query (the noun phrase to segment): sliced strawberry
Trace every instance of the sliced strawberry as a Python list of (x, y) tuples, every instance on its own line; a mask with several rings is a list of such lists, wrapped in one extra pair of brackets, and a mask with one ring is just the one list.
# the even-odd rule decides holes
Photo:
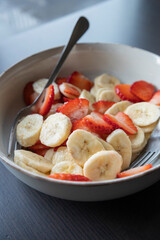
[(91, 181), (90, 179), (82, 175), (69, 174), (63, 173), (55, 173), (47, 176), (54, 179), (64, 180), (71, 181)]
[(88, 114), (89, 106), (89, 101), (85, 99), (81, 99), (77, 98), (73, 100), (66, 103), (62, 106), (57, 109), (57, 112), (61, 112), (62, 113), (70, 118), (72, 122), (78, 119), (80, 119), (87, 115)]
[(158, 90), (153, 96), (149, 102), (156, 105), (160, 106), (160, 90)]
[(34, 92), (33, 87), (33, 82), (30, 82), (26, 84), (23, 91), (23, 98), (26, 105), (30, 105), (32, 103), (31, 96)]
[(140, 173), (145, 171), (151, 168), (152, 168), (152, 164), (147, 164), (149, 165), (145, 165), (143, 166), (137, 167), (124, 171), (117, 174), (117, 178), (121, 178), (126, 177)]
[(63, 101), (64, 103), (67, 102), (74, 100), (66, 97), (63, 97)]
[(46, 153), (48, 149), (38, 149), (33, 151), (33, 150), (31, 151), (39, 155), (44, 157), (44, 156)]
[(133, 94), (144, 101), (149, 101), (152, 97), (155, 91), (155, 87), (151, 84), (145, 81), (141, 80), (142, 81), (137, 81), (132, 84), (130, 88), (131, 93)]
[(59, 85), (65, 82), (67, 82), (67, 78), (63, 77), (65, 78), (62, 78), (58, 77), (55, 82)]
[(82, 74), (76, 71), (74, 72), (73, 72), (69, 78), (68, 77), (67, 82), (74, 85), (82, 90), (85, 89), (89, 91), (93, 85), (93, 82), (92, 82), (86, 77)]
[(130, 92), (130, 85), (126, 84), (120, 84), (115, 86), (115, 90), (116, 94), (120, 97), (121, 100), (127, 100), (132, 102), (134, 103), (143, 101), (141, 99), (134, 95)]
[(105, 101), (101, 101), (103, 100), (96, 102), (92, 104), (92, 106), (95, 112), (96, 111), (97, 111), (101, 113), (105, 113), (105, 111), (109, 109), (114, 103), (115, 105), (115, 102)]
[(43, 144), (39, 141), (37, 143), (27, 148), (27, 149), (32, 151), (39, 150), (47, 149), (51, 148)]
[(81, 119), (79, 119), (77, 120), (72, 123), (72, 131), (79, 129), (82, 129), (87, 131), (92, 132), (91, 130), (87, 125), (85, 121), (85, 117)]
[(98, 112), (93, 112), (89, 115), (88, 115), (84, 118), (84, 122), (86, 125), (90, 130), (90, 131), (95, 133), (103, 137), (103, 136), (107, 134), (107, 135), (111, 133), (114, 129), (113, 129), (112, 125), (109, 124), (103, 119), (104, 115)]
[(114, 116), (107, 114), (104, 115), (104, 120), (108, 123), (113, 126), (114, 129), (120, 129), (124, 130), (127, 134), (132, 135), (136, 134), (137, 130), (137, 129), (130, 118), (129, 117), (129, 116), (122, 112), (118, 112), (116, 116)]
[(47, 114), (50, 110), (53, 102), (54, 96), (54, 89), (53, 85), (50, 85), (46, 90), (45, 97), (43, 102), (38, 111), (38, 113), (42, 115), (43, 116)]

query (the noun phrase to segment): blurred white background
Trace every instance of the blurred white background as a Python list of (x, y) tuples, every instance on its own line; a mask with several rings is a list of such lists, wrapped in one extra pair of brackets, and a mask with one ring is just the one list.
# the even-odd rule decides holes
[(71, 13), (76, 11), (104, 1), (105, 0), (0, 0), (0, 41), (10, 36), (15, 34), (35, 27), (52, 20)]

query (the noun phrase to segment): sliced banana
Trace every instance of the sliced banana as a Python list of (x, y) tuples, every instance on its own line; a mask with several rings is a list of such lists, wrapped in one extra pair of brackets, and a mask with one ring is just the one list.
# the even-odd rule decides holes
[(133, 104), (129, 101), (120, 101), (122, 102), (118, 102), (112, 105), (105, 113), (106, 114), (116, 115), (118, 112), (124, 112), (127, 107)]
[(51, 171), (51, 174), (56, 173), (64, 173), (75, 174), (82, 175), (83, 173), (82, 166), (81, 168), (78, 164), (68, 161), (61, 161), (63, 162), (56, 163), (53, 167)]
[(121, 155), (119, 154), (115, 151), (100, 151), (91, 156), (85, 163), (84, 166), (84, 176), (85, 176), (94, 181), (100, 181), (104, 180), (115, 179), (117, 175), (121, 170), (122, 163), (123, 161)]
[(84, 164), (88, 159), (91, 156), (95, 153), (105, 149), (104, 148), (103, 145), (98, 141), (97, 137), (90, 133), (84, 130), (79, 129), (74, 131), (73, 131), (68, 138), (67, 145), (68, 150), (71, 154), (72, 156), (79, 165), (83, 166)]
[[(61, 83), (59, 87), (60, 91), (65, 97), (73, 99), (77, 97), (79, 97), (79, 96), (81, 93), (81, 89), (80, 89), (74, 85), (69, 83)], [(75, 89), (77, 93), (75, 97), (74, 90)], [(66, 90), (67, 88), (67, 92)]]
[(145, 138), (143, 143), (140, 147), (133, 149), (132, 148), (132, 153), (135, 154), (135, 153), (139, 153), (143, 150), (147, 143), (147, 139)]
[(135, 150), (141, 147), (143, 144), (145, 140), (145, 135), (143, 131), (140, 127), (137, 127), (137, 131), (138, 130), (136, 134), (132, 135), (129, 136), (131, 142), (132, 150)]
[(40, 138), (41, 143), (42, 143), (47, 146), (51, 147), (55, 147), (61, 145), (68, 137), (71, 131), (72, 124), (69, 118), (65, 115), (61, 113), (56, 113), (54, 114), (49, 116), (44, 122), (41, 129)]
[(68, 150), (67, 147), (63, 146), (64, 147), (59, 147), (57, 151), (55, 152), (54, 153), (53, 158), (52, 156), (52, 161), (53, 165), (54, 165), (60, 162), (64, 161), (73, 162), (74, 164), (75, 160), (74, 159)]
[(46, 116), (45, 114), (45, 118), (46, 118), (55, 113), (56, 113), (57, 108), (62, 106), (64, 104), (62, 103), (57, 103), (52, 105), (50, 110)]
[(44, 157), (46, 159), (52, 163), (52, 159), (54, 154), (54, 149), (52, 148), (50, 149), (48, 149), (45, 154)]
[(102, 88), (107, 87), (114, 88), (114, 86), (120, 84), (120, 81), (115, 77), (111, 75), (109, 75), (105, 73), (106, 74), (103, 74), (99, 76), (94, 79), (95, 86), (99, 87), (97, 88)]
[(46, 176), (48, 175), (43, 173), (39, 171), (38, 171), (33, 168), (28, 166), (24, 163), (21, 161), (15, 159), (15, 162), (16, 164), (24, 169), (28, 170), (29, 171), (37, 174), (42, 176)]
[(152, 133), (150, 131), (149, 133), (145, 133), (145, 137), (147, 141), (148, 141)]
[(79, 97), (80, 98), (81, 98), (85, 99), (89, 101), (89, 109), (92, 110), (92, 104), (95, 103), (95, 99), (94, 95), (93, 95), (88, 91), (84, 89), (84, 91), (83, 89)]
[(110, 90), (102, 89), (100, 93), (98, 94), (98, 98), (96, 94), (96, 101), (111, 101), (118, 102), (120, 100), (118, 96), (116, 94), (114, 90)]
[(30, 167), (40, 172), (45, 173), (49, 173), (47, 172), (51, 171), (53, 165), (52, 164), (52, 163), (47, 160), (43, 157), (39, 155), (29, 151), (23, 150), (15, 150), (14, 153), (14, 161), (17, 162), (21, 162)]
[(156, 126), (158, 122), (158, 121), (154, 123), (144, 127), (141, 127), (141, 128), (144, 132), (145, 133), (151, 133), (154, 129)]
[(129, 115), (129, 116), (137, 126), (144, 127), (145, 127), (156, 122), (159, 118), (160, 116), (160, 112), (157, 106), (147, 102), (139, 102), (141, 103), (136, 103), (129, 106), (125, 111), (125, 113)]
[[(47, 78), (42, 78), (44, 79), (40, 79), (34, 82), (33, 84), (33, 88), (36, 93), (40, 94), (43, 90), (48, 80)], [(54, 81), (52, 84), (54, 87), (54, 100), (57, 100), (61, 98), (61, 96), (58, 86)]]
[(115, 151), (116, 151), (121, 155), (123, 160), (122, 169), (123, 170), (129, 167), (130, 163), (131, 163), (132, 151), (131, 142), (128, 136), (123, 130), (119, 129), (118, 129), (114, 131), (107, 137), (107, 142), (108, 142), (114, 147)]
[(94, 97), (96, 94), (96, 89), (94, 85), (90, 90), (90, 92)]
[(105, 141), (101, 138), (97, 137), (98, 141), (100, 141), (102, 144), (105, 150), (114, 150), (113, 146), (112, 145)]
[(16, 131), (17, 140), (20, 145), (24, 147), (28, 147), (34, 145), (39, 139), (41, 129), (43, 122), (43, 118), (41, 115), (37, 114), (31, 114), (29, 115), (28, 115), (21, 120), (20, 123), (18, 123)]

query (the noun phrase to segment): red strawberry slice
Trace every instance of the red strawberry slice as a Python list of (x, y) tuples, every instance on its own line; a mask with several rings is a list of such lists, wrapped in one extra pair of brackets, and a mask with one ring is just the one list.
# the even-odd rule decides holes
[(118, 112), (116, 116), (114, 116), (107, 114), (104, 115), (104, 120), (108, 123), (113, 126), (114, 129), (120, 129), (124, 130), (127, 134), (133, 135), (136, 134), (137, 130), (137, 129), (130, 118), (129, 117), (129, 116), (122, 112)]
[(73, 181), (91, 181), (90, 179), (82, 175), (69, 174), (63, 173), (55, 173), (47, 176), (50, 178), (62, 180)]
[(153, 96), (149, 102), (156, 105), (160, 106), (160, 90), (158, 90)]
[(64, 103), (67, 102), (74, 100), (66, 97), (63, 97), (63, 101)]
[(63, 77), (65, 78), (62, 78), (58, 77), (55, 81), (58, 85), (63, 84), (61, 83), (67, 82), (67, 78)]
[(47, 114), (50, 110), (53, 102), (54, 96), (54, 89), (53, 85), (50, 85), (46, 90), (45, 97), (43, 102), (38, 111), (38, 113), (42, 115), (43, 116)]
[(69, 78), (68, 77), (67, 82), (74, 85), (82, 90), (85, 89), (89, 91), (93, 85), (93, 82), (92, 82), (86, 77), (82, 74), (76, 71), (74, 72), (73, 72)]
[(145, 171), (151, 168), (152, 168), (152, 164), (147, 164), (149, 165), (146, 165), (138, 167), (133, 168), (122, 172), (117, 174), (117, 178), (121, 178), (126, 177), (140, 173)]
[(37, 154), (44, 157), (44, 156), (46, 153), (48, 149), (37, 149), (33, 151), (32, 149), (32, 151)]
[(91, 130), (87, 125), (85, 121), (85, 116), (84, 118), (77, 120), (72, 123), (72, 131), (79, 129), (82, 129), (86, 131), (93, 132)]
[(115, 90), (116, 94), (120, 97), (121, 100), (127, 100), (132, 102), (134, 103), (143, 101), (141, 99), (134, 95), (130, 92), (130, 85), (126, 84), (120, 84), (115, 86)]
[(109, 124), (103, 119), (104, 115), (98, 112), (93, 112), (89, 115), (88, 115), (84, 118), (84, 122), (86, 126), (90, 129), (90, 131), (95, 133), (99, 135), (103, 138), (103, 136), (107, 134), (107, 135), (111, 133), (114, 129), (113, 129), (112, 125)]
[(89, 106), (89, 101), (85, 99), (81, 99), (77, 98), (71, 101), (67, 102), (57, 109), (57, 112), (61, 112), (62, 113), (70, 118), (72, 122), (78, 119), (80, 119), (87, 115), (88, 114)]
[(39, 141), (37, 141), (37, 143), (27, 148), (28, 150), (32, 151), (39, 150), (47, 149), (51, 148), (43, 144)]
[(105, 113), (105, 111), (109, 109), (114, 103), (115, 105), (115, 102), (105, 101), (100, 101), (93, 103), (92, 106), (95, 112), (96, 111), (97, 111), (101, 113)]
[(33, 82), (30, 82), (26, 84), (23, 91), (23, 98), (26, 105), (30, 105), (32, 103), (31, 96), (34, 92), (33, 87)]
[(145, 81), (141, 80), (142, 81), (137, 81), (132, 84), (130, 88), (131, 93), (133, 94), (144, 101), (149, 101), (152, 97), (155, 91), (155, 87), (151, 84)]

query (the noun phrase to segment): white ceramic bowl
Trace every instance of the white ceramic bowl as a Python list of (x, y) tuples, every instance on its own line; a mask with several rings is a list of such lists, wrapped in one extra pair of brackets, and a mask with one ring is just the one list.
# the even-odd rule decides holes
[[(8, 170), (14, 174), (18, 179), (35, 189), (49, 195), (65, 199), (81, 201), (97, 201), (117, 198), (137, 192), (151, 185), (160, 179), (160, 167), (158, 164), (146, 172), (141, 173), (137, 175), (121, 179), (116, 179), (107, 181), (95, 182), (72, 182), (56, 180), (36, 175), (23, 169), (18, 166), (11, 160), (7, 156), (8, 137), (11, 125), (15, 115), (20, 108), (24, 105), (22, 97), (23, 89), (26, 83), (43, 77), (48, 77), (57, 61), (62, 50), (62, 46), (58, 48), (52, 49), (39, 53), (28, 58), (15, 65), (3, 74), (0, 78), (0, 154), (1, 160)], [(129, 84), (137, 80), (145, 80), (153, 83), (160, 88), (160, 57), (152, 53), (132, 47), (122, 45), (108, 44), (77, 44), (74, 48), (69, 56), (62, 69), (59, 76), (67, 76), (71, 73), (76, 70), (81, 72), (92, 79), (96, 76), (105, 72), (113, 75), (119, 78), (124, 83), (128, 83)]]

